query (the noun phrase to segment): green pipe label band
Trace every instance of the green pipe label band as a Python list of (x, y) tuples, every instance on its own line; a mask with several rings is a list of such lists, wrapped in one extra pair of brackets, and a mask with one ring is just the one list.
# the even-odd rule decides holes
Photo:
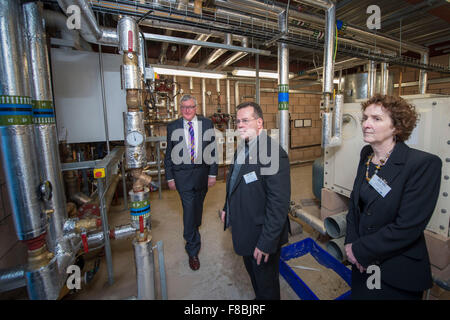
[(287, 84), (282, 84), (278, 85), (278, 110), (289, 110), (289, 85)]
[(0, 95), (0, 126), (19, 125), (28, 125), (33, 124), (32, 101), (31, 97), (18, 96), (14, 96)]
[(34, 124), (54, 124), (55, 122), (55, 117), (53, 103), (52, 101), (41, 101), (33, 100), (33, 120)]

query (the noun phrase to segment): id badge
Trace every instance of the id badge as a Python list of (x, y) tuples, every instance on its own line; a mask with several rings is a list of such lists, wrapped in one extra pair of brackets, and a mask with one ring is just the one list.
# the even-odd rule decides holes
[(380, 177), (375, 174), (376, 175), (373, 175), (369, 182), (369, 183), (383, 198), (385, 197), (387, 193), (389, 193), (391, 189)]
[(249, 173), (244, 175), (243, 177), (247, 185), (248, 184), (258, 180), (256, 175), (255, 171), (253, 171)]

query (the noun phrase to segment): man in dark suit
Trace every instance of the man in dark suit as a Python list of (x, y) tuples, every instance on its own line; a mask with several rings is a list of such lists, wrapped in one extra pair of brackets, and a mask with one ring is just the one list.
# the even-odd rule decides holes
[(167, 125), (167, 148), (164, 162), (166, 179), (171, 190), (177, 190), (180, 196), (183, 208), (183, 221), (184, 229), (183, 236), (186, 242), (185, 248), (189, 257), (189, 265), (192, 270), (198, 270), (200, 266), (198, 255), (201, 245), (201, 240), (198, 228), (201, 224), (203, 204), (208, 188), (215, 184), (218, 170), (217, 162), (215, 158), (215, 141), (214, 128), (211, 120), (196, 115), (197, 102), (194, 96), (184, 95), (180, 101), (180, 110), (183, 117), (172, 122)]
[(251, 280), (257, 299), (268, 299), (275, 300), (280, 299), (279, 270), (280, 247), (288, 241), (289, 220), (288, 215), (290, 196), (290, 173), (289, 160), (286, 153), (277, 142), (269, 137), (263, 127), (263, 116), (261, 108), (258, 104), (251, 102), (244, 102), (237, 107), (236, 124), (241, 139), (235, 157), (234, 163), (230, 168), (227, 180), (225, 205), (222, 212), (221, 217), (226, 227), (231, 226), (232, 238), (234, 249), (237, 254), (243, 256), (244, 263)]

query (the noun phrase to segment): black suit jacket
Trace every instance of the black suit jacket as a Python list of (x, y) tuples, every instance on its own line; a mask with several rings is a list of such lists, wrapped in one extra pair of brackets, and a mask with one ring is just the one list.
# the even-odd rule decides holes
[[(288, 239), (289, 222), (288, 214), (290, 199), (290, 168), (288, 156), (278, 143), (266, 135), (265, 130), (257, 137), (258, 151), (264, 145), (268, 158), (272, 157), (271, 147), (273, 143), (276, 151), (269, 163), (251, 151), (245, 162), (241, 167), (239, 174), (232, 190), (230, 190), (230, 177), (235, 165), (231, 165), (227, 178), (226, 195), (226, 202), (223, 210), (226, 212), (226, 218), (225, 227), (231, 224), (232, 240), (235, 251), (238, 255), (245, 256), (253, 255), (255, 247), (266, 253), (275, 253)], [(276, 160), (280, 164), (274, 175), (261, 175), (262, 171), (267, 170), (272, 165), (276, 165)], [(257, 181), (246, 183), (244, 176), (252, 172), (256, 173)], [(257, 159), (252, 158), (256, 155)]]
[(352, 243), (352, 249), (356, 259), (365, 267), (375, 264), (380, 266), (381, 280), (397, 288), (412, 291), (422, 291), (431, 287), (432, 281), (428, 254), (423, 232), (433, 213), (438, 198), (440, 186), (442, 162), (440, 158), (434, 155), (408, 147), (405, 143), (399, 142), (395, 147), (386, 164), (377, 174), (381, 178), (385, 179), (391, 190), (384, 198), (375, 191), (371, 193), (366, 209), (363, 212), (359, 205), (359, 198), (361, 185), (365, 177), (367, 157), (373, 152), (370, 145), (365, 146), (362, 150), (356, 178), (351, 196), (347, 218), (347, 229), (345, 243)]
[(207, 188), (208, 180), (208, 175), (212, 175), (216, 176), (218, 172), (218, 168), (216, 154), (216, 146), (213, 123), (210, 119), (197, 115), (199, 135), (198, 140), (197, 157), (194, 164), (191, 164), (190, 153), (185, 140), (183, 124), (183, 117), (172, 122), (167, 125), (167, 147), (164, 161), (166, 180), (174, 179), (178, 191), (199, 190)]

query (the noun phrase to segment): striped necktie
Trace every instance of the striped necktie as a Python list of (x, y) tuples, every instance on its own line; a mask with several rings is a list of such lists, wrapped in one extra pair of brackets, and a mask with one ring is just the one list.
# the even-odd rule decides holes
[(194, 163), (195, 155), (195, 139), (193, 126), (191, 121), (188, 122), (189, 127), (190, 141), (190, 155), (191, 163)]

